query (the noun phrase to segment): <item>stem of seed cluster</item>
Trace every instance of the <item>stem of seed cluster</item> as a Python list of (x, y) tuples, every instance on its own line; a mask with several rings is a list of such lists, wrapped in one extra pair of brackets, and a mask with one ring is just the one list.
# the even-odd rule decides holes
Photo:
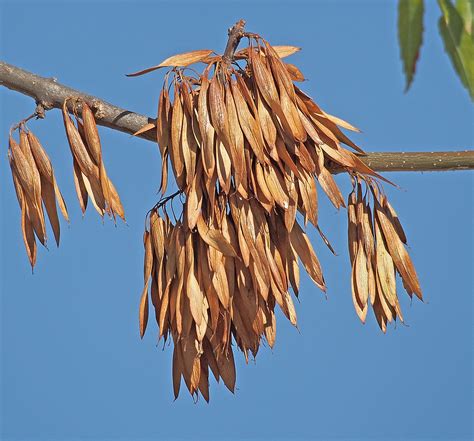
[(235, 52), (241, 40), (245, 34), (244, 30), (245, 24), (245, 20), (241, 19), (233, 26), (228, 30), (228, 39), (227, 43), (222, 59), (225, 66), (229, 67), (233, 60)]
[(36, 107), (35, 112), (17, 123), (11, 127), (10, 132), (11, 133), (16, 130), (21, 126), (23, 126), (25, 123), (34, 118), (39, 119), (44, 119), (45, 117), (45, 110), (42, 104), (38, 103)]

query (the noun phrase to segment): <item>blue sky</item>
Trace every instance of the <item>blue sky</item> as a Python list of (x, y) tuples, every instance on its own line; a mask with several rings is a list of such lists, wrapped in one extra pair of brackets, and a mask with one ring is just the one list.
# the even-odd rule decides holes
[[(100, 129), (108, 173), (119, 190), (127, 215), (128, 225), (103, 222), (91, 208), (82, 220), (72, 181), (72, 164), (59, 111), (48, 112), (46, 119), (29, 125), (48, 149), (71, 214), (71, 226), (63, 224), (61, 248), (40, 249), (35, 272), (32, 276), (21, 239), (20, 216), (6, 159), (8, 127), (34, 111), (32, 99), (1, 89), (0, 117), (1, 156), (0, 167), (1, 412), (0, 421), (2, 440), (198, 439), (206, 440), (241, 439), (435, 439), (472, 439), (473, 281), (473, 174), (469, 172), (445, 173), (393, 173), (389, 175), (403, 190), (387, 190), (408, 234), (410, 250), (420, 278), (426, 302), (412, 301), (400, 290), (406, 322), (381, 333), (371, 312), (367, 324), (361, 325), (352, 306), (346, 238), (346, 212), (337, 212), (321, 197), (321, 224), (339, 254), (336, 258), (328, 252), (313, 229), (309, 232), (321, 259), (328, 287), (328, 300), (304, 275), (298, 307), (299, 332), (280, 315), (275, 349), (263, 348), (255, 361), (246, 366), (241, 354), (237, 358), (237, 390), (234, 397), (221, 385), (211, 384), (211, 404), (195, 403), (186, 393), (173, 403), (171, 379), (171, 347), (157, 347), (153, 325), (142, 342), (138, 335), (138, 305), (142, 284), (143, 247), (142, 238), (145, 213), (157, 200), (160, 166), (157, 148), (151, 143), (106, 129)], [(444, 52), (437, 28), (439, 14), (436, 2), (427, 0), (422, 52), (413, 87), (406, 95), (397, 42), (395, 1), (173, 2), (34, 2), (0, 1), (1, 59), (141, 113), (154, 114), (163, 73), (157, 72), (140, 78), (126, 78), (123, 74), (150, 66), (177, 52), (206, 48), (224, 51), (227, 28), (240, 18), (246, 18), (248, 30), (257, 32), (274, 44), (293, 44), (304, 48), (290, 60), (309, 78), (303, 88), (326, 110), (350, 121), (364, 131), (353, 138), (368, 151), (454, 150), (473, 147), (473, 107)], [(344, 175), (337, 179), (347, 195), (349, 187)]]

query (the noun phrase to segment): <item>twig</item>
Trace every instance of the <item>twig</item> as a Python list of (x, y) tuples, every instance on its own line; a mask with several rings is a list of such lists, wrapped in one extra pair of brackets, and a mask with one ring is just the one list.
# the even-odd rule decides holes
[[(464, 150), (462, 151), (420, 152), (374, 152), (359, 156), (363, 162), (375, 171), (384, 172), (407, 171), (416, 171), (420, 172), (431, 171), (444, 171), (469, 170), (474, 169), (474, 150)], [(332, 167), (331, 172), (335, 174), (343, 172), (342, 168)]]
[[(155, 123), (155, 119), (118, 107), (99, 98), (76, 90), (58, 83), (55, 78), (45, 78), (4, 62), (0, 60), (0, 85), (33, 98), (43, 111), (55, 108), (60, 109), (65, 99), (69, 97), (79, 97), (86, 101), (94, 112), (97, 124), (116, 130), (131, 134), (136, 132), (148, 123)], [(474, 169), (474, 151), (464, 150), (463, 151), (441, 152), (380, 152), (363, 154), (360, 158), (375, 171), (430, 171)], [(139, 135), (141, 138), (156, 142), (156, 135), (154, 130), (149, 130)], [(228, 46), (230, 55), (238, 43), (234, 39), (232, 45), (229, 38)], [(342, 169), (332, 168), (333, 173), (340, 173)]]
[(233, 26), (228, 30), (228, 39), (225, 51), (222, 57), (223, 61), (229, 66), (233, 62), (234, 54), (244, 34), (245, 20), (241, 19)]

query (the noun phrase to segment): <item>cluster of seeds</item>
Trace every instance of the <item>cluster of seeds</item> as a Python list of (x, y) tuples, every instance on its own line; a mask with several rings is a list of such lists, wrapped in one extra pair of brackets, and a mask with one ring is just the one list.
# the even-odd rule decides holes
[(8, 157), (18, 201), (21, 209), (21, 224), (24, 242), (30, 263), (33, 269), (36, 262), (37, 254), (36, 237), (44, 247), (47, 242), (44, 211), (45, 208), (49, 219), (57, 245), (59, 246), (60, 236), (60, 226), (56, 204), (60, 207), (63, 217), (68, 221), (68, 212), (62, 195), (57, 184), (51, 162), (46, 152), (36, 136), (23, 123), (18, 126), (19, 138), (18, 144), (10, 133), (9, 142)]
[[(381, 188), (371, 179), (365, 178), (366, 190), (364, 195), (360, 178), (354, 178), (354, 189), (348, 197), (348, 235), (349, 255), (352, 266), (351, 281), (353, 302), (356, 311), (362, 322), (365, 322), (369, 300), (380, 328), (385, 332), (387, 323), (398, 318), (403, 322), (403, 318), (396, 290), (395, 275), (397, 271), (402, 279), (403, 285), (411, 298), (414, 293), (419, 299), (423, 299), (417, 275), (412, 262), (404, 245), (408, 242), (397, 215)], [(373, 214), (368, 202), (370, 194), (369, 189), (374, 202)]]
[[(233, 391), (235, 383), (233, 340), (248, 361), (249, 354), (256, 355), (263, 338), (273, 347), (276, 331), (275, 306), (279, 306), (290, 322), (296, 325), (296, 315), (290, 290), (298, 296), (300, 261), (316, 285), (324, 291), (326, 287), (319, 261), (303, 228), (309, 221), (317, 228), (326, 244), (330, 245), (318, 226), (317, 181), (336, 208), (345, 207), (344, 199), (331, 173), (332, 166), (350, 174), (356, 189), (349, 197), (349, 244), (351, 256), (354, 305), (361, 319), (365, 320), (369, 298), (381, 327), (385, 332), (386, 322), (401, 316), (395, 286), (395, 271), (399, 272), (410, 295), (414, 292), (421, 298), (417, 277), (404, 246), (405, 239), (397, 217), (380, 189), (379, 181), (387, 181), (362, 162), (358, 156), (343, 145), (363, 153), (338, 127), (358, 131), (346, 122), (325, 112), (294, 83), (305, 79), (296, 67), (282, 60), (299, 49), (291, 46), (273, 46), (256, 34), (247, 34), (249, 46), (237, 52), (231, 60), (203, 50), (173, 56), (157, 66), (131, 75), (140, 75), (162, 67), (170, 67), (160, 94), (156, 124), (148, 124), (140, 132), (155, 128), (162, 161), (161, 192), (166, 192), (169, 162), (184, 203), (181, 215), (171, 218), (166, 204), (172, 197), (163, 198), (149, 213), (144, 237), (145, 251), (145, 285), (140, 304), (140, 334), (145, 334), (149, 311), (148, 295), (153, 303), (160, 338), (171, 336), (174, 343), (173, 366), (174, 394), (178, 396), (182, 376), (190, 394), (209, 399), (208, 368)], [(362, 182), (370, 189), (374, 202), (375, 218), (371, 214), (367, 194), (362, 196)], [(188, 67), (197, 61), (207, 64), (201, 75)]]
[[(406, 249), (406, 235), (379, 182), (387, 180), (370, 169), (357, 155), (363, 152), (340, 129), (359, 131), (348, 123), (325, 112), (294, 83), (305, 80), (298, 68), (282, 60), (300, 49), (292, 46), (272, 46), (257, 34), (245, 33), (250, 45), (232, 55), (217, 56), (209, 49), (171, 56), (159, 65), (130, 75), (139, 75), (170, 66), (159, 97), (157, 123), (145, 125), (138, 133), (155, 130), (162, 161), (161, 200), (148, 212), (144, 235), (144, 286), (139, 309), (140, 335), (144, 335), (149, 317), (149, 296), (153, 305), (160, 338), (173, 340), (173, 383), (175, 398), (179, 393), (182, 377), (191, 395), (209, 400), (209, 370), (233, 392), (236, 378), (233, 349), (236, 345), (247, 360), (256, 356), (264, 338), (271, 348), (276, 338), (275, 307), (279, 308), (294, 326), (297, 321), (292, 295), (299, 296), (300, 263), (317, 286), (325, 292), (326, 286), (318, 258), (304, 229), (309, 222), (316, 228), (325, 244), (333, 250), (318, 224), (318, 184), (336, 208), (347, 207), (332, 174), (335, 169), (347, 172), (354, 187), (348, 198), (348, 236), (353, 304), (359, 317), (364, 323), (370, 303), (381, 329), (385, 332), (388, 321), (403, 320), (396, 288), (397, 272), (408, 294), (423, 298), (416, 272)], [(46, 246), (45, 209), (58, 246), (61, 234), (56, 204), (68, 221), (67, 207), (58, 187), (50, 160), (40, 142), (23, 121), (17, 126), (19, 142), (10, 133), (8, 155), (20, 208), (23, 236), (31, 267), (36, 263), (36, 238)], [(105, 169), (99, 136), (93, 112), (82, 98), (69, 98), (63, 103), (64, 126), (73, 158), (74, 182), (81, 209), (84, 214), (89, 198), (99, 215), (125, 219), (120, 198)], [(166, 198), (169, 164), (179, 190)], [(183, 196), (182, 210), (177, 217), (171, 200), (178, 195)], [(201, 74), (188, 66), (203, 62), (206, 66)], [(75, 123), (69, 113), (68, 101), (71, 105)]]
[[(125, 220), (123, 208), (118, 194), (113, 184), (107, 175), (103, 160), (100, 140), (94, 116), (92, 111), (85, 101), (78, 99), (74, 99), (74, 114), (76, 121), (75, 125), (68, 111), (66, 98), (63, 105), (62, 113), (67, 137), (73, 158), (74, 181), (77, 194), (82, 212), (85, 212), (89, 197), (97, 212), (103, 217), (105, 213), (115, 219), (116, 215)], [(76, 107), (80, 103), (82, 110), (82, 120), (77, 114)]]
[[(25, 246), (32, 269), (36, 263), (37, 253), (36, 238), (46, 247), (47, 241), (44, 212), (45, 208), (58, 246), (60, 237), (60, 226), (56, 206), (58, 205), (65, 219), (69, 221), (68, 213), (64, 199), (58, 187), (51, 162), (45, 150), (33, 132), (27, 128), (24, 120), (16, 126), (19, 136), (19, 144), (10, 133), (8, 154), (14, 185), (21, 210), (21, 224)], [(70, 99), (65, 100), (63, 106), (63, 116), (66, 132), (73, 158), (74, 183), (82, 212), (85, 213), (89, 197), (98, 213), (102, 216), (106, 213), (115, 219), (116, 215), (125, 220), (123, 208), (118, 193), (107, 175), (103, 160), (100, 140), (93, 112), (82, 98), (70, 98), (74, 101), (73, 106), (76, 126), (69, 114), (67, 104)], [(81, 107), (82, 119), (77, 116), (77, 106)]]

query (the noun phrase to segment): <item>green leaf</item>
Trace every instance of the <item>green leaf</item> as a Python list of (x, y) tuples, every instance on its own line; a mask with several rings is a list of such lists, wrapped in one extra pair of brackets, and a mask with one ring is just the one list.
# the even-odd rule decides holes
[(456, 8), (463, 19), (464, 23), (464, 27), (467, 33), (472, 36), (474, 28), (474, 0), (457, 0), (456, 4)]
[(449, 56), (456, 72), (462, 83), (468, 91), (472, 100), (474, 100), (474, 44), (472, 18), (473, 5), (471, 0), (458, 0), (457, 4), (457, 8), (448, 0), (437, 0), (442, 12), (439, 22), (439, 29), (444, 43), (445, 49)]
[(398, 9), (398, 33), (401, 57), (403, 62), (403, 66), (406, 79), (406, 85), (405, 92), (408, 90), (413, 80), (420, 49), (422, 42), (424, 5), (423, 0), (399, 0)]

